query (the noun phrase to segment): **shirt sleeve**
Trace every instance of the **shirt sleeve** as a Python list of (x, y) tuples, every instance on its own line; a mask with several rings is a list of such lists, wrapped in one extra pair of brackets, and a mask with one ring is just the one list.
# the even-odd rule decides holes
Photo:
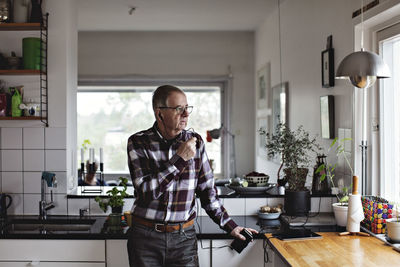
[(217, 194), (217, 190), (215, 186), (214, 179), (211, 167), (205, 150), (205, 146), (203, 141), (200, 136), (196, 136), (200, 141), (200, 151), (201, 165), (199, 171), (199, 175), (197, 188), (196, 193), (199, 197), (203, 208), (212, 220), (222, 229), (229, 233), (238, 225), (231, 219), (226, 210), (223, 206)]
[(174, 182), (174, 178), (186, 167), (187, 163), (181, 157), (176, 154), (168, 161), (161, 164), (159, 169), (154, 167), (155, 164), (151, 164), (152, 159), (149, 156), (150, 153), (155, 153), (148, 150), (140, 137), (133, 135), (128, 140), (127, 148), (128, 158), (128, 164), (133, 185), (136, 191), (140, 196), (141, 199), (147, 202), (161, 197)]

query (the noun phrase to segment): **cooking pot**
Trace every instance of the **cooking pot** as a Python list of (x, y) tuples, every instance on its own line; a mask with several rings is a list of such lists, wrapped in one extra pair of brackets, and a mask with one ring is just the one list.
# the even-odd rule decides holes
[[(0, 219), (3, 218), (5, 218), (7, 215), (7, 210), (10, 206), (12, 202), (12, 200), (11, 196), (3, 193), (0, 193)], [(9, 203), (7, 205), (7, 198), (9, 199)]]

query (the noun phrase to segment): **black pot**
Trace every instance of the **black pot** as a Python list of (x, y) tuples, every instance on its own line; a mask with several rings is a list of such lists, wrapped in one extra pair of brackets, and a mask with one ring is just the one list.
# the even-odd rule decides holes
[(291, 216), (307, 216), (310, 210), (311, 204), (310, 196), (310, 192), (309, 190), (297, 191), (289, 190), (285, 190), (285, 197), (284, 206), (285, 214)]
[(112, 213), (118, 214), (122, 214), (122, 208), (124, 207), (121, 206), (117, 206), (119, 207), (112, 207)]

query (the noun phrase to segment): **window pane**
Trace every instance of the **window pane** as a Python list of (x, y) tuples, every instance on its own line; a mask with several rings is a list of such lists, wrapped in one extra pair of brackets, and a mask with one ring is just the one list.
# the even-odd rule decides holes
[[(115, 87), (114, 92), (111, 90), (99, 92), (87, 92), (85, 87), (79, 87), (78, 90), (86, 90), (78, 92), (77, 98), (78, 147), (82, 144), (85, 139), (89, 139), (91, 143), (90, 147), (96, 148), (96, 158), (99, 159), (98, 150), (101, 146), (104, 151), (104, 168), (106, 173), (128, 173), (126, 146), (129, 136), (139, 131), (150, 128), (154, 122), (154, 118), (151, 101), (153, 88), (145, 87), (124, 92), (121, 88)], [(193, 105), (194, 109), (189, 118), (188, 128), (192, 128), (201, 135), (206, 142), (206, 131), (220, 127), (221, 123), (221, 91), (219, 87), (182, 87), (187, 88), (186, 92), (189, 105)], [(210, 143), (206, 143), (206, 148), (209, 158), (214, 160), (216, 168), (215, 173), (221, 173), (221, 143), (219, 138)], [(88, 156), (88, 152), (86, 152), (86, 159)]]

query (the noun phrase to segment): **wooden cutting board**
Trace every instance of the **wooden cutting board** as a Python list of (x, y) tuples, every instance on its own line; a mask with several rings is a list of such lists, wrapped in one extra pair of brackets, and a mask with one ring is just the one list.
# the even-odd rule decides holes
[[(276, 252), (281, 255), (290, 266), (299, 266), (303, 267), (308, 266), (379, 266), (400, 266), (400, 253), (396, 252), (392, 247), (387, 245), (382, 241), (374, 237), (356, 236), (340, 236), (334, 232), (317, 233), (324, 238), (309, 240), (283, 241), (276, 238), (272, 238), (268, 240)], [(267, 239), (271, 237), (271, 234), (266, 234)]]

